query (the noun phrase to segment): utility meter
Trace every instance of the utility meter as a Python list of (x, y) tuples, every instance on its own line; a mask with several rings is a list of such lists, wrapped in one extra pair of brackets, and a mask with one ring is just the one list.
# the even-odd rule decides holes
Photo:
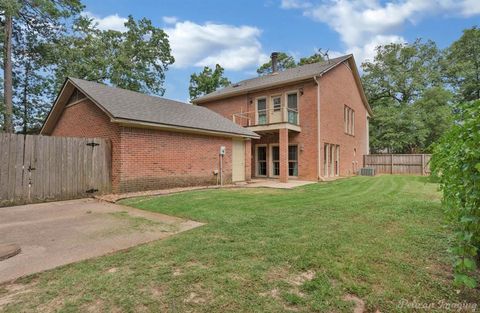
[(220, 149), (219, 154), (221, 155), (225, 155), (226, 153), (226, 147), (225, 146), (221, 146)]

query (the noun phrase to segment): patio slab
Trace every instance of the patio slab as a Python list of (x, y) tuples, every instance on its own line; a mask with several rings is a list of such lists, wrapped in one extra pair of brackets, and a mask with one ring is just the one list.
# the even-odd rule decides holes
[(157, 213), (145, 211), (125, 206), (103, 202), (92, 199), (81, 199), (77, 200), (56, 202), (0, 208), (0, 244), (13, 248), (10, 244), (14, 244), (22, 249), (20, 253), (7, 259), (0, 261), (0, 283), (12, 280), (27, 275), (75, 262), (129, 248), (141, 244), (160, 239), (203, 225), (202, 223)]

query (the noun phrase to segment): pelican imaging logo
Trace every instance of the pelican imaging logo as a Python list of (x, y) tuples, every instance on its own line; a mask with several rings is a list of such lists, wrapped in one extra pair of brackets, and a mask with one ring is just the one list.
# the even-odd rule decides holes
[(449, 302), (448, 300), (442, 299), (435, 302), (424, 302), (413, 300), (401, 299), (397, 305), (397, 309), (410, 309), (413, 311), (419, 311), (417, 310), (426, 311), (434, 310), (436, 311), (440, 310), (444, 312), (477, 312), (477, 303), (461, 302)]

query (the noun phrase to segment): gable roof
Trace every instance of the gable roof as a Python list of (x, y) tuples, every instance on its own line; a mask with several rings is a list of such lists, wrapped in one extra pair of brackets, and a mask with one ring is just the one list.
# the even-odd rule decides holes
[(108, 115), (112, 122), (133, 124), (131, 126), (139, 125), (162, 126), (200, 132), (204, 131), (253, 138), (260, 138), (257, 134), (232, 122), (228, 119), (206, 108), (137, 92), (113, 87), (98, 83), (69, 77), (66, 81), (42, 128), (41, 133), (49, 133), (57, 122), (52, 114), (57, 106), (63, 107), (65, 103), (64, 99), (68, 99), (76, 87)]
[(339, 57), (331, 59), (328, 61), (320, 62), (299, 66), (275, 73), (241, 81), (198, 98), (192, 101), (193, 103), (198, 104), (210, 101), (217, 100), (262, 89), (309, 79), (323, 74), (346, 61), (351, 62), (351, 67), (365, 106), (371, 115), (372, 114), (371, 109), (365, 96), (356, 65), (352, 54)]

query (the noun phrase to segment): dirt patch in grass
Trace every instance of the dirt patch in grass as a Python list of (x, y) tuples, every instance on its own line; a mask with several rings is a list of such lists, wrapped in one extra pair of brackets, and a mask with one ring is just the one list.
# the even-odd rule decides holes
[(356, 296), (351, 294), (348, 294), (344, 296), (343, 300), (349, 302), (353, 302), (354, 304), (354, 306), (353, 313), (364, 313), (365, 311), (365, 304), (363, 300)]
[(7, 305), (15, 302), (18, 297), (22, 295), (27, 293), (32, 292), (33, 288), (36, 283), (27, 284), (23, 284), (11, 283), (13, 284), (8, 284), (0, 287), (0, 310)]
[(212, 298), (212, 294), (210, 290), (206, 289), (202, 284), (194, 284), (192, 289), (184, 299), (184, 302), (188, 304), (202, 305), (210, 302)]
[(311, 270), (308, 271), (299, 273), (290, 277), (287, 281), (291, 284), (295, 286), (299, 286), (303, 285), (306, 281), (310, 281), (314, 279), (315, 275), (315, 272)]

